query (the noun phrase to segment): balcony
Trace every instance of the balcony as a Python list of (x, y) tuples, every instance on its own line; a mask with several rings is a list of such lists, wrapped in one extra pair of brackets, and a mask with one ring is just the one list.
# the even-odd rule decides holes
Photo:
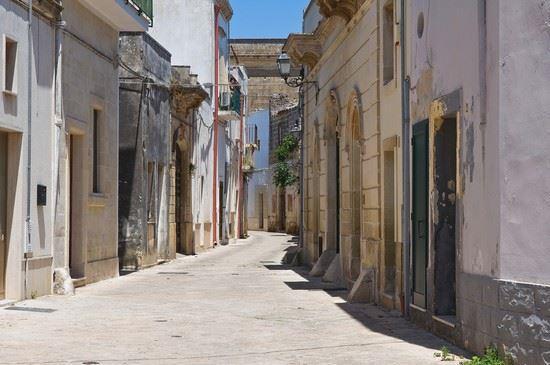
[(119, 31), (146, 31), (153, 23), (153, 0), (79, 0), (83, 5), (103, 20)]
[(234, 87), (232, 88), (222, 88), (219, 98), (219, 118), (221, 122), (235, 120), (240, 120), (241, 108), (241, 92), (239, 87)]

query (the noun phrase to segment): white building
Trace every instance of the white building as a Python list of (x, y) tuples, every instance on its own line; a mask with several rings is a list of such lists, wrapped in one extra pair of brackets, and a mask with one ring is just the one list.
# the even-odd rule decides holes
[(231, 163), (226, 150), (229, 143), (236, 143), (239, 133), (227, 126), (232, 125), (235, 115), (229, 110), (224, 110), (226, 100), (231, 101), (229, 70), (229, 23), (233, 14), (232, 8), (227, 0), (189, 0), (184, 2), (177, 0), (162, 0), (154, 3), (155, 21), (158, 26), (151, 28), (151, 35), (172, 54), (172, 65), (177, 66), (190, 66), (209, 95), (198, 109), (194, 118), (191, 194), (191, 209), (193, 217), (194, 243), (195, 251), (199, 252), (224, 242), (233, 235), (228, 233), (236, 224), (237, 211), (230, 207), (236, 200), (235, 191), (228, 192), (227, 187), (228, 181), (234, 190), (237, 179), (233, 176), (226, 182), (225, 161), (232, 168), (237, 167)]

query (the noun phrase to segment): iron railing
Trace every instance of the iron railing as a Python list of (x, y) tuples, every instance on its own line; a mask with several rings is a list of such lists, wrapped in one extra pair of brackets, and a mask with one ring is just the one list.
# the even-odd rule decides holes
[(149, 21), (149, 25), (152, 26), (153, 24), (153, 0), (127, 0), (127, 2), (131, 3), (137, 9), (141, 16), (143, 14)]

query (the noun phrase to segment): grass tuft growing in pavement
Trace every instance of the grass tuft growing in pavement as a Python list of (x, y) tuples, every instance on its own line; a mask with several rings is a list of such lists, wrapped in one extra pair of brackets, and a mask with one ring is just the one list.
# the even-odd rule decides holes
[(486, 351), (484, 356), (480, 357), (474, 356), (471, 361), (463, 362), (462, 361), (461, 365), (506, 365), (507, 363), (499, 357), (498, 351), (493, 347), (489, 347)]

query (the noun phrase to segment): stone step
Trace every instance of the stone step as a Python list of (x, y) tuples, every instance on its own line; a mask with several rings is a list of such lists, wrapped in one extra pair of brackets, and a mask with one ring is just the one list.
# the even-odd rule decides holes
[(83, 277), (79, 278), (73, 278), (72, 280), (74, 288), (77, 288), (82, 287), (86, 285), (86, 277)]

